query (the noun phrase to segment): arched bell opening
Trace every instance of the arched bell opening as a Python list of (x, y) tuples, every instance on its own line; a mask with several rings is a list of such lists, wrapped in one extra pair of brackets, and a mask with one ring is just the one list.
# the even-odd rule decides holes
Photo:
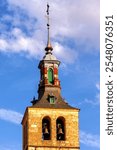
[(45, 140), (50, 140), (51, 138), (51, 134), (50, 123), (51, 121), (49, 117), (44, 117), (42, 121), (42, 139)]
[(56, 121), (56, 136), (57, 140), (65, 140), (65, 119), (63, 117), (59, 117)]
[(50, 68), (48, 70), (48, 79), (49, 83), (53, 84), (54, 82), (54, 77), (53, 70), (54, 69)]

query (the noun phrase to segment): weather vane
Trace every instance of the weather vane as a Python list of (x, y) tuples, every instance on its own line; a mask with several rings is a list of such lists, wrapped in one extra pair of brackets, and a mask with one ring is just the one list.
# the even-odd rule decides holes
[(48, 34), (47, 47), (45, 48), (46, 52), (46, 54), (50, 54), (49, 53), (51, 54), (53, 49), (51, 45), (50, 38), (50, 19), (49, 12), (50, 14), (49, 9), (50, 7), (48, 3), (47, 4), (47, 12), (46, 10), (47, 16), (47, 24)]
[(49, 15), (49, 7), (50, 7), (48, 3), (47, 4), (47, 9), (46, 13), (47, 11), (47, 15)]
[(47, 4), (47, 12), (46, 10), (47, 14), (47, 18), (48, 20), (47, 25), (49, 31), (49, 25), (50, 27), (49, 20), (50, 20), (49, 13), (49, 7), (50, 7), (48, 3)]

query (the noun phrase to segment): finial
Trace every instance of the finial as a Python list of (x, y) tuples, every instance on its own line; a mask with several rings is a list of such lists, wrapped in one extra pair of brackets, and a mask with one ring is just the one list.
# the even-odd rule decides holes
[(32, 105), (36, 104), (37, 101), (34, 95), (32, 102), (31, 100)]
[(47, 4), (47, 12), (46, 10), (47, 14), (47, 26), (48, 34), (47, 47), (45, 48), (46, 54), (52, 54), (52, 51), (53, 49), (51, 45), (50, 38), (50, 22), (49, 11), (49, 7), (50, 7), (48, 3)]

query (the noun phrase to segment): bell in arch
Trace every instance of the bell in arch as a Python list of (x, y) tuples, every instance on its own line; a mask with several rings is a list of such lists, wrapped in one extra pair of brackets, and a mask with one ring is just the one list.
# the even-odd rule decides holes
[(58, 132), (58, 134), (64, 134), (61, 127), (60, 129), (59, 127)]
[(62, 130), (62, 128), (61, 124), (58, 124), (58, 130), (57, 134), (60, 134), (58, 135), (63, 134), (64, 134)]
[(48, 127), (47, 129), (47, 124), (45, 123), (44, 125), (44, 129), (43, 134), (49, 134)]

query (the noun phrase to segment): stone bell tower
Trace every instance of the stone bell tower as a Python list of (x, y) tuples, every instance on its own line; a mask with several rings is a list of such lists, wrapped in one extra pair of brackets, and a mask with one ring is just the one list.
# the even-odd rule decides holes
[(71, 106), (66, 102), (64, 100), (61, 95), (61, 90), (60, 81), (58, 77), (58, 71), (60, 63), (60, 62), (52, 53), (53, 49), (50, 42), (49, 31), (49, 5), (47, 5), (48, 27), (48, 38), (47, 45), (45, 49), (45, 55), (41, 61), (40, 62), (38, 67), (40, 70), (40, 80), (38, 90), (38, 99), (34, 98), (32, 102), (32, 106), (26, 108), (26, 110), (22, 121), (23, 133), (23, 150), (59, 150), (59, 149), (64, 150), (76, 150), (80, 149), (79, 146), (79, 109), (75, 108)]

